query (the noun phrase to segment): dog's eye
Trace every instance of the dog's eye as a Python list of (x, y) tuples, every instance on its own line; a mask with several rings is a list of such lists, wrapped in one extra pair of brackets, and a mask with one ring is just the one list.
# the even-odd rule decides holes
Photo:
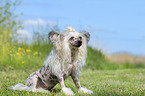
[(80, 38), (81, 41), (82, 39), (82, 37), (78, 37)]
[(69, 38), (72, 40), (74, 37)]

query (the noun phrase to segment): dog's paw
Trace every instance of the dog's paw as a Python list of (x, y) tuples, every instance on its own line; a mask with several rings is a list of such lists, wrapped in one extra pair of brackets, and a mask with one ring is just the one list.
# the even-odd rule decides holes
[(78, 91), (79, 93), (83, 93), (92, 94), (93, 92), (93, 91), (86, 89), (88, 88), (82, 87), (81, 88), (80, 87)]
[(61, 92), (62, 92), (67, 95), (75, 95), (73, 91), (69, 88), (63, 87), (65, 88), (62, 88)]

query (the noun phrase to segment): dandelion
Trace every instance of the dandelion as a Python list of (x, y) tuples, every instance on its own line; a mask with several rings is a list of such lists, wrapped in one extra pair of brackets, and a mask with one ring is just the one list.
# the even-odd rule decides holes
[(23, 64), (24, 64), (24, 61), (20, 62)]
[(27, 53), (32, 52), (30, 49), (26, 49), (26, 51)]
[(10, 49), (10, 54), (12, 52)]
[(35, 55), (39, 52), (34, 52), (33, 55)]
[(18, 50), (19, 50), (23, 49), (19, 47)]

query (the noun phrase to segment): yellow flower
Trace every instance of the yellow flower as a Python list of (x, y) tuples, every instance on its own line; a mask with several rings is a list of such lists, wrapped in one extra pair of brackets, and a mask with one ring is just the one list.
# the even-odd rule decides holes
[(35, 55), (39, 52), (34, 52), (33, 55)]
[(28, 53), (33, 51), (29, 50), (31, 49), (26, 49), (26, 53), (27, 51)]
[(19, 50), (23, 49), (19, 47), (18, 50)]
[(23, 64), (24, 64), (24, 61), (20, 62)]
[(12, 52), (10, 49), (10, 54)]

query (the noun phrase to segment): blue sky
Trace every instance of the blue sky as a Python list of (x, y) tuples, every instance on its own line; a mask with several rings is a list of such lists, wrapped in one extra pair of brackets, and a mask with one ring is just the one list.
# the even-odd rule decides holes
[(30, 35), (31, 33), (31, 28), (32, 26), (36, 26), (39, 22), (41, 26), (45, 26), (47, 22), (51, 25), (53, 25), (58, 24), (61, 29), (68, 25), (72, 26), (78, 30), (86, 30), (90, 32), (91, 34), (91, 39), (89, 43), (89, 45), (94, 46), (92, 47), (102, 49), (106, 53), (127, 52), (138, 55), (144, 55), (145, 57), (145, 0), (23, 0), (21, 5), (17, 8), (16, 13), (21, 13), (21, 12), (25, 15), (23, 15), (18, 18), (24, 22), (24, 29), (20, 31), (27, 34), (25, 35)]

